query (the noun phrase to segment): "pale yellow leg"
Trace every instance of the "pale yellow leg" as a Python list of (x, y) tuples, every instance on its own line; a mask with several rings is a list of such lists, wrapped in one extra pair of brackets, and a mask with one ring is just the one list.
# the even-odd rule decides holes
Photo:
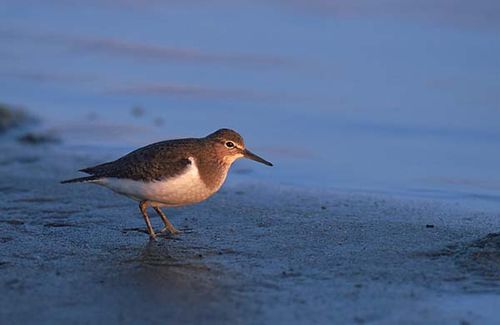
[(170, 222), (166, 216), (163, 212), (159, 207), (153, 207), (155, 211), (156, 211), (163, 221), (165, 225), (165, 227), (159, 232), (162, 233), (168, 231), (173, 235), (180, 234), (181, 232), (174, 227)]
[(147, 213), (148, 201), (141, 201), (139, 205), (140, 210), (143, 216), (147, 226), (147, 230), (149, 234), (152, 239), (156, 239), (156, 235), (150, 221), (149, 217)]

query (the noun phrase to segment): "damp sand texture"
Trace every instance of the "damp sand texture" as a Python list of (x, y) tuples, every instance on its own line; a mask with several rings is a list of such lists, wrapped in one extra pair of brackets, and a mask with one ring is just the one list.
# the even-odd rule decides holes
[[(176, 209), (172, 219), (178, 227), (192, 230), (180, 236), (159, 238), (159, 242), (150, 242), (135, 203), (97, 186), (66, 186), (58, 184), (62, 175), (69, 175), (83, 163), (97, 161), (103, 157), (85, 158), (58, 150), (58, 145), (31, 146), (29, 151), (23, 144), (3, 141), (0, 167), (2, 212), (0, 218), (0, 281), (2, 288), (0, 299), (0, 322), (4, 324), (105, 323), (203, 323), (207, 324), (308, 323), (401, 323), (486, 324), (499, 322), (499, 235), (494, 233), (500, 226), (499, 215), (421, 199), (401, 199), (384, 196), (322, 191), (248, 183), (226, 186), (212, 198), (202, 204)], [(160, 218), (153, 218), (153, 223), (158, 227)]]

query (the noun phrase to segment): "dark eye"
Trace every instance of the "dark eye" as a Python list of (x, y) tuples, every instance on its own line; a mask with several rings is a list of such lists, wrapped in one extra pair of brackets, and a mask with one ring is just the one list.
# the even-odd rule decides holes
[(229, 148), (233, 148), (235, 146), (233, 142), (229, 141), (225, 143), (225, 146)]

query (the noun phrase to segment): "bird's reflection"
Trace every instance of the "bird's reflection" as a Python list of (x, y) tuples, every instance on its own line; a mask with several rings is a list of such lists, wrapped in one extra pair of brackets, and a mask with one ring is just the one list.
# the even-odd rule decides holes
[(169, 319), (176, 323), (202, 323), (212, 315), (216, 314), (225, 319), (230, 323), (234, 323), (238, 316), (234, 310), (234, 298), (229, 285), (224, 281), (228, 277), (221, 276), (224, 272), (221, 267), (206, 261), (209, 249), (205, 247), (196, 247), (188, 240), (173, 241), (163, 238), (157, 241), (149, 241), (142, 246), (136, 246), (132, 259), (127, 260), (117, 281), (120, 285), (121, 293), (127, 296), (128, 300), (135, 299), (136, 303), (123, 312), (127, 315), (147, 311), (147, 315), (156, 319)]
[(158, 242), (154, 240), (149, 240), (144, 246), (139, 255), (137, 260), (141, 265), (146, 266), (166, 266), (173, 265), (176, 260), (170, 253), (170, 248), (162, 242)]
[(187, 247), (179, 245), (171, 246), (171, 240), (163, 240), (157, 241), (153, 240), (149, 240), (144, 246), (137, 259), (140, 265), (154, 267), (166, 267), (179, 268), (203, 271), (210, 271), (211, 269), (202, 261), (203, 255), (202, 253), (203, 249), (199, 247)]
[(211, 292), (217, 287), (216, 279), (221, 270), (216, 270), (204, 262), (201, 247), (192, 247), (188, 245), (172, 245), (172, 241), (168, 240), (160, 240), (158, 241), (150, 240), (144, 246), (135, 260), (138, 269), (136, 275), (138, 280), (145, 286), (151, 285), (155, 290), (162, 289), (171, 291), (175, 289), (186, 298), (195, 299)]

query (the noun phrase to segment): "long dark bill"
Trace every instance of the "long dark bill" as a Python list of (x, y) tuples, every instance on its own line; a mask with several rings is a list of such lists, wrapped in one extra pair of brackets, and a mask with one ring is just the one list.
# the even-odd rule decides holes
[(271, 162), (267, 161), (260, 157), (250, 151), (246, 149), (244, 149), (243, 152), (244, 157), (264, 164), (268, 166), (273, 166), (273, 164)]

